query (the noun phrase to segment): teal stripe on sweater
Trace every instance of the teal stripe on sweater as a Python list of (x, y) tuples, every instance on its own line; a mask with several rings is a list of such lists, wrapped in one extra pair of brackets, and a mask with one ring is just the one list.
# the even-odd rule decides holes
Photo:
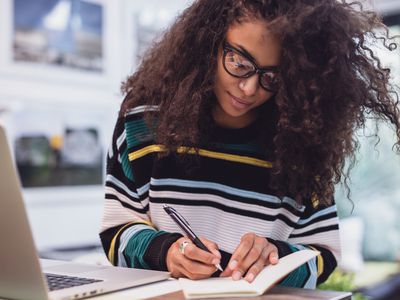
[(253, 153), (257, 154), (264, 155), (265, 153), (264, 149), (258, 144), (254, 143), (242, 144), (230, 144), (214, 143), (213, 146), (214, 146), (218, 149), (230, 150), (247, 152), (248, 153)]
[[(308, 281), (310, 274), (308, 269), (307, 264), (303, 264), (303, 265), (293, 271), (286, 276), (283, 281), (281, 281), (279, 285), (284, 286), (293, 287), (297, 287), (301, 288), (305, 286), (303, 285)], [(290, 244), (288, 244), (288, 245), (292, 251), (292, 252), (296, 252), (300, 250), (294, 246)]]
[(128, 157), (128, 150), (126, 149), (121, 155), (120, 160), (121, 158), (121, 164), (123, 171), (125, 175), (129, 180), (134, 181), (134, 178), (130, 163)]
[(118, 251), (118, 266), (123, 267), (128, 267), (128, 263), (126, 262), (125, 255), (125, 250), (129, 242), (133, 236), (141, 231), (146, 230), (153, 230), (154, 232), (154, 228), (150, 227), (149, 225), (139, 224), (134, 224), (129, 228), (124, 231), (121, 235), (120, 239), (120, 243)]
[[(315, 289), (317, 284), (318, 274), (317, 260), (318, 259), (314, 258), (307, 262), (308, 268), (307, 268), (310, 273), (307, 281), (304, 285), (303, 287), (306, 288), (311, 289)], [(295, 246), (298, 250), (311, 249), (303, 245), (297, 244)]]
[(136, 146), (146, 141), (152, 140), (154, 138), (153, 137), (144, 120), (142, 119), (138, 119), (140, 120), (135, 120), (127, 122), (126, 122), (125, 126), (126, 130), (126, 137), (128, 148), (131, 148)]
[(150, 269), (149, 265), (144, 261), (144, 255), (150, 243), (154, 238), (167, 232), (163, 231), (156, 231), (152, 229), (145, 229), (138, 232), (133, 236), (130, 239), (125, 249), (124, 254), (127, 259), (130, 263), (130, 267), (135, 268), (146, 269)]

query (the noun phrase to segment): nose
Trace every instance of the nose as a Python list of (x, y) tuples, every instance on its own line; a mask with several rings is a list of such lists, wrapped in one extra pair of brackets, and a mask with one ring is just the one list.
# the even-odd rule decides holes
[(239, 86), (239, 88), (243, 91), (246, 96), (250, 96), (254, 95), (257, 91), (259, 87), (259, 82), (258, 80), (259, 76), (257, 73), (247, 78), (244, 78), (240, 79)]

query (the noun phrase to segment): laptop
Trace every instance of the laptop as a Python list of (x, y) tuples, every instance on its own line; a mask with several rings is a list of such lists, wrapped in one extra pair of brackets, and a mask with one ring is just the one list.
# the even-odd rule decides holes
[(159, 271), (103, 266), (79, 264), (71, 262), (39, 259), (34, 242), (24, 205), (20, 183), (12, 158), (10, 148), (8, 144), (4, 128), (0, 124), (0, 265), (0, 298), (24, 300), (30, 299), (34, 300), (79, 299), (167, 279), (171, 277), (169, 273)]

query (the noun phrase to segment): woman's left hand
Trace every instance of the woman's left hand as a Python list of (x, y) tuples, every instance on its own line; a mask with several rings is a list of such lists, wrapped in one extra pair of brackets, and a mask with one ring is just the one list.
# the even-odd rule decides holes
[(243, 275), (248, 282), (252, 282), (257, 275), (261, 272), (266, 265), (278, 263), (279, 260), (277, 247), (271, 243), (264, 237), (259, 236), (254, 233), (245, 233), (242, 237), (239, 245), (234, 252), (225, 270), (219, 275), (222, 277), (232, 276), (233, 280), (239, 280)]

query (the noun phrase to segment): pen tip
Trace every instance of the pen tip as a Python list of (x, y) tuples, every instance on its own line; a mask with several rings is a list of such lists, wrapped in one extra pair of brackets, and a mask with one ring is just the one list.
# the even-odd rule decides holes
[(219, 271), (223, 272), (223, 270), (220, 264), (217, 264), (216, 267)]

